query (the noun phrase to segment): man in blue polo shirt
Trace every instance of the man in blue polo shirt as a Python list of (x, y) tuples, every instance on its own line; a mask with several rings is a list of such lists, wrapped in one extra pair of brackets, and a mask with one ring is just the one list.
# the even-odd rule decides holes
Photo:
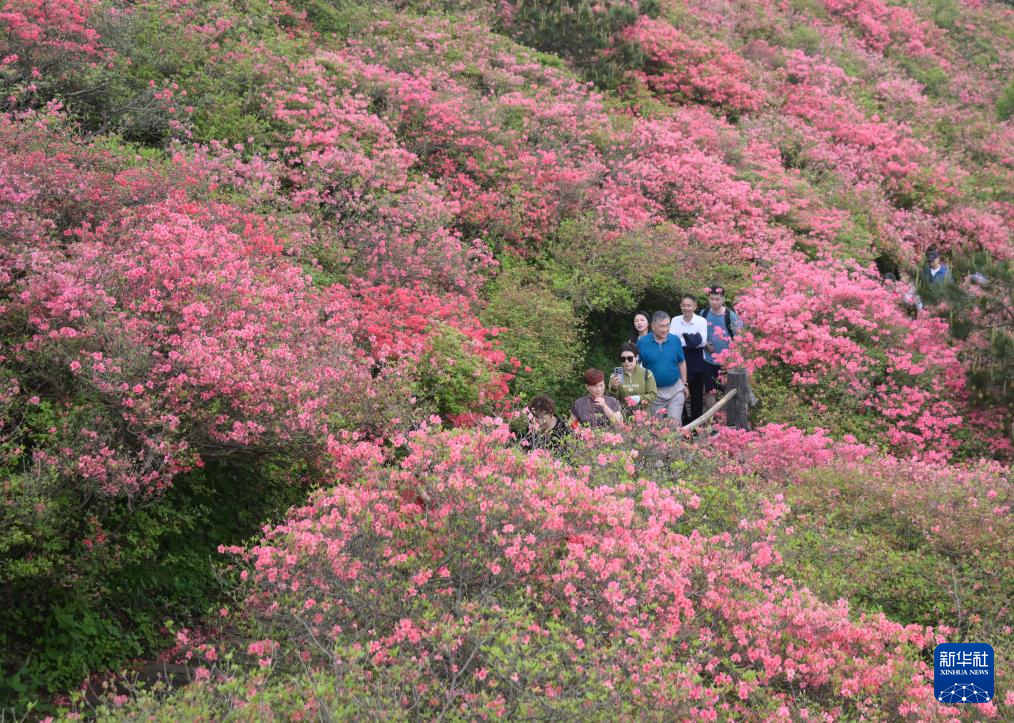
[(661, 409), (665, 409), (670, 423), (680, 427), (686, 392), (687, 370), (682, 344), (679, 339), (669, 334), (670, 318), (666, 312), (656, 311), (651, 320), (651, 333), (640, 338), (637, 342), (642, 365), (654, 374), (657, 385), (657, 399), (648, 408), (652, 415), (657, 414)]

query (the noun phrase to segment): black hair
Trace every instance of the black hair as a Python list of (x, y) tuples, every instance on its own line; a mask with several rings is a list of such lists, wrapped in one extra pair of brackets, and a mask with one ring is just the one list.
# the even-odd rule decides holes
[(530, 403), (529, 407), (533, 413), (542, 415), (545, 414), (554, 414), (556, 407), (555, 401), (551, 398), (544, 395), (533, 397)]

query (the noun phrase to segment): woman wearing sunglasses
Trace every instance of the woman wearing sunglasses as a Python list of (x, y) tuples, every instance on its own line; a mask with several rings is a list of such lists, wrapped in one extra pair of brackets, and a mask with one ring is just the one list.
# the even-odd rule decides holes
[(611, 377), (609, 386), (626, 405), (632, 409), (648, 409), (649, 404), (657, 398), (657, 387), (655, 379), (651, 372), (639, 363), (639, 351), (637, 346), (628, 342), (623, 344), (620, 350), (619, 359), (621, 366), (614, 369)]

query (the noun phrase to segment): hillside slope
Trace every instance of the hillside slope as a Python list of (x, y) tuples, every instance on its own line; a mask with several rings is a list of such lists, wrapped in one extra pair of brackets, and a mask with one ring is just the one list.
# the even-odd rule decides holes
[[(294, 687), (225, 666), (178, 704), (215, 707), (248, 682), (276, 716), (290, 717), (290, 702), (347, 707), (347, 715), (601, 715), (610, 710), (732, 717), (827, 715), (952, 716), (927, 696), (925, 657), (936, 638), (985, 636), (1009, 656), (1009, 545), (1014, 193), (1014, 7), (976, 1), (793, 0), (789, 2), (348, 2), (7, 0), (0, 15), (0, 470), (0, 590), (3, 705), (56, 704), (87, 676), (167, 647), (167, 617), (192, 625), (227, 598), (219, 546), (258, 571), (235, 592), (244, 625), (266, 639), (255, 657), (282, 660)], [(651, 427), (574, 443), (567, 468), (509, 450), (501, 423), (536, 393), (552, 393), (562, 407), (580, 394), (579, 370), (609, 366), (637, 308), (675, 309), (678, 295), (721, 282), (747, 324), (728, 359), (751, 370), (759, 429), (695, 468), (700, 451)], [(350, 585), (344, 565), (378, 565), (369, 596), (316, 613), (324, 565)], [(451, 661), (465, 638), (503, 686), (522, 672), (493, 662), (535, 656), (514, 698), (477, 675), (465, 686)], [(955, 283), (928, 286), (917, 279), (928, 247), (945, 255)], [(405, 603), (447, 562), (453, 599)], [(340, 552), (386, 513), (398, 539)], [(908, 285), (882, 278), (913, 271), (923, 310), (907, 306)], [(859, 570), (889, 574), (889, 593), (851, 577)], [(711, 493), (720, 519), (682, 515)], [(532, 626), (549, 641), (533, 651), (511, 631)], [(276, 554), (299, 584), (266, 579)], [(585, 589), (583, 565), (608, 558)], [(944, 533), (944, 499), (961, 522)], [(468, 505), (499, 510), (495, 526)], [(281, 624), (265, 612), (304, 610)], [(461, 493), (439, 508), (444, 483)], [(621, 513), (622, 540), (605, 529)], [(384, 681), (358, 689), (365, 670)], [(376, 620), (361, 608), (394, 606)], [(419, 674), (415, 698), (401, 687)], [(546, 511), (561, 494), (572, 506)]]

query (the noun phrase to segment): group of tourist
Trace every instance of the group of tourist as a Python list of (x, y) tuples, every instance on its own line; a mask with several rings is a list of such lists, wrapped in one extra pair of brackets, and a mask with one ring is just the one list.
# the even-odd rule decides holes
[(532, 447), (555, 447), (569, 434), (570, 428), (585, 425), (598, 427), (619, 425), (624, 420), (624, 408), (629, 412), (642, 410), (651, 415), (664, 415), (668, 423), (678, 426), (698, 418), (710, 407), (719, 388), (718, 376), (721, 365), (717, 360), (742, 328), (742, 323), (734, 311), (726, 307), (725, 290), (720, 286), (710, 286), (708, 290), (708, 306), (698, 313), (696, 297), (686, 294), (680, 300), (680, 315), (672, 319), (666, 311), (635, 312), (631, 337), (620, 347), (618, 363), (608, 378), (602, 370), (594, 368), (585, 371), (583, 378), (587, 393), (571, 405), (569, 418), (566, 422), (557, 414), (555, 402), (550, 397), (540, 396), (532, 399), (528, 407), (530, 423), (521, 443)]
[[(601, 369), (587, 369), (582, 378), (588, 393), (573, 402), (566, 421), (558, 415), (554, 400), (544, 395), (532, 399), (528, 407), (529, 427), (521, 441), (529, 447), (555, 447), (576, 427), (583, 425), (599, 427), (620, 425), (626, 415), (641, 409), (651, 415), (663, 415), (669, 424), (680, 426), (699, 418), (715, 401), (721, 364), (717, 360), (742, 328), (742, 323), (734, 311), (726, 306), (725, 290), (720, 286), (708, 287), (708, 305), (698, 312), (696, 298), (688, 293), (680, 299), (680, 314), (672, 318), (664, 311), (634, 313), (631, 337), (619, 349), (619, 363), (608, 377)], [(919, 280), (922, 286), (939, 285), (951, 281), (951, 273), (936, 248), (927, 249)], [(916, 314), (923, 306), (913, 274), (903, 272), (901, 280), (906, 284), (905, 300)], [(968, 277), (973, 283), (984, 284), (988, 279), (977, 273)], [(895, 274), (887, 273), (884, 280), (895, 281)]]

